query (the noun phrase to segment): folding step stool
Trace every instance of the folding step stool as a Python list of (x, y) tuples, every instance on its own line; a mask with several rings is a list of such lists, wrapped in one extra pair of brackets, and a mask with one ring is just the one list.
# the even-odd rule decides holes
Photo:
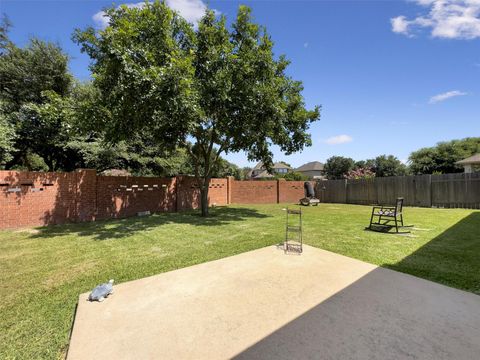
[(286, 213), (286, 235), (285, 239), (284, 248), (285, 253), (289, 252), (302, 253), (303, 249), (302, 228), (302, 211), (300, 208), (297, 210), (289, 209), (287, 206)]

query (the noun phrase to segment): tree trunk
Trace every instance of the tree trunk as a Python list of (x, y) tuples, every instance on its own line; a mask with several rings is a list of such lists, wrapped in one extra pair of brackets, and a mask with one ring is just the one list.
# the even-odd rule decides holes
[(209, 185), (209, 179), (203, 179), (203, 183), (201, 187), (200, 186), (201, 204), (201, 213), (202, 217), (205, 217), (209, 215), (208, 197)]

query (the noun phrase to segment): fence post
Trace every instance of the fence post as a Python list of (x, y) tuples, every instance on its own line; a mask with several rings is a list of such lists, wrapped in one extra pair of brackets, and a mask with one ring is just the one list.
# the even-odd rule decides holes
[(348, 204), (349, 204), (348, 197), (348, 180), (346, 179), (344, 179), (344, 183), (345, 195), (345, 203)]
[(429, 203), (429, 204), (430, 209), (433, 205), (432, 184), (432, 176), (430, 173), (428, 176), (428, 185)]

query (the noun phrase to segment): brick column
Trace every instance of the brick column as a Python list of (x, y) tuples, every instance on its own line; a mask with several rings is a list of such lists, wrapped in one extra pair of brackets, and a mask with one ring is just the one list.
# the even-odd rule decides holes
[(175, 212), (178, 212), (178, 177), (176, 176), (172, 178), (172, 183), (173, 201), (173, 209), (171, 209)]
[(175, 179), (175, 212), (177, 212), (181, 210), (180, 208), (181, 203), (180, 205), (181, 192), (182, 176), (176, 176)]
[(281, 196), (284, 186), (285, 184), (286, 186), (286, 180), (282, 178), (278, 179), (277, 180), (277, 203), (280, 203), (281, 201)]
[(228, 176), (227, 179), (227, 205), (231, 204), (232, 194), (232, 187), (234, 186), (234, 182), (235, 180), (233, 176)]

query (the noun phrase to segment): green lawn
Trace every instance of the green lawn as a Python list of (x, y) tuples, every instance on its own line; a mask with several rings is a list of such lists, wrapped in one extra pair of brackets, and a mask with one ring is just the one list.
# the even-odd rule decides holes
[[(113, 277), (119, 283), (247, 251), (281, 242), (284, 237), (284, 205), (260, 205), (256, 206), (235, 206), (213, 209), (211, 218), (203, 219), (194, 213), (160, 214), (151, 217), (58, 226), (22, 231), (0, 231), (0, 358), (59, 358), (65, 354), (76, 302), (79, 294), (90, 290), (95, 285)], [(410, 235), (394, 235), (364, 231), (369, 219), (370, 207), (334, 204), (322, 204), (318, 207), (304, 208), (304, 240), (308, 244), (476, 293), (480, 295), (480, 211), (406, 208), (406, 223), (416, 225)]]

